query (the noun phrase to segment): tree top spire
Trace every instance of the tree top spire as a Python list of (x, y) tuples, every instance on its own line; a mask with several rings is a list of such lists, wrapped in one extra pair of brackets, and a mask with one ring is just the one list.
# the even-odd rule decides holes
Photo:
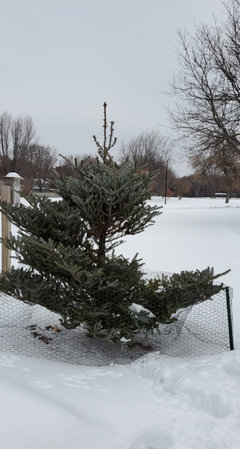
[(103, 144), (101, 145), (94, 134), (93, 138), (98, 148), (98, 152), (104, 163), (108, 163), (112, 161), (112, 157), (109, 153), (111, 148), (116, 144), (117, 140), (117, 138), (113, 136), (114, 130), (114, 126), (115, 122), (114, 121), (110, 121), (110, 132), (108, 138), (107, 135), (107, 130), (108, 126), (107, 119), (107, 104), (105, 101), (103, 105), (104, 110), (103, 117)]

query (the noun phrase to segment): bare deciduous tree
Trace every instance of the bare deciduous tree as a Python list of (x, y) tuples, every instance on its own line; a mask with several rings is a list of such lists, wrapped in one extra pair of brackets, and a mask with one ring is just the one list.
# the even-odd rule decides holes
[(6, 174), (8, 170), (9, 172), (10, 166), (10, 148), (11, 142), (10, 144), (11, 134), (11, 119), (10, 115), (6, 112), (4, 112), (0, 117), (0, 147), (1, 169), (1, 173)]
[(6, 175), (10, 171), (14, 172), (17, 171), (24, 179), (30, 190), (32, 187), (33, 179), (38, 179), (40, 185), (46, 181), (46, 179), (50, 177), (52, 170), (56, 162), (56, 155), (54, 150), (48, 146), (43, 146), (38, 144), (34, 124), (30, 116), (13, 118), (9, 113), (5, 112), (0, 115), (0, 171), (2, 175)]
[(37, 144), (33, 144), (26, 148), (22, 153), (18, 160), (19, 172), (24, 179), (28, 181), (29, 186), (32, 186), (34, 181), (36, 183), (40, 191), (46, 186), (47, 181), (51, 178), (57, 159), (55, 150), (48, 146), (44, 146)]
[(16, 172), (17, 168), (18, 160), (22, 157), (25, 150), (28, 149), (31, 144), (33, 144), (36, 134), (33, 123), (32, 119), (29, 117), (19, 117), (12, 120), (11, 127), (12, 152), (11, 170)]
[(21, 117), (13, 118), (9, 113), (5, 112), (0, 116), (0, 148), (1, 170), (4, 175), (8, 171), (18, 171), (18, 161), (23, 158), (23, 155), (27, 148), (33, 143), (36, 138), (36, 134), (32, 119), (29, 117)]
[(181, 65), (181, 70), (178, 79), (174, 81), (173, 89), (180, 101), (175, 111), (171, 111), (171, 117), (175, 126), (180, 132), (181, 136), (187, 143), (193, 167), (205, 173), (209, 170), (213, 170), (217, 173), (223, 173), (226, 179), (227, 190), (230, 191), (233, 177), (240, 176), (240, 0), (230, 0), (230, 4), (225, 4), (226, 22), (219, 26), (215, 20), (213, 27), (205, 25), (196, 26), (194, 35), (179, 32), (180, 46), (179, 56)]
[(1, 150), (2, 156), (7, 157), (9, 157), (10, 136), (11, 123), (11, 119), (10, 115), (6, 112), (4, 112), (0, 117), (0, 134)]
[(150, 132), (146, 132), (139, 135), (135, 138), (131, 139), (127, 145), (123, 144), (121, 149), (122, 155), (122, 160), (128, 159), (135, 163), (137, 167), (147, 166), (150, 169), (154, 170), (154, 168), (160, 164), (165, 165), (170, 156), (169, 157), (170, 150), (168, 140), (156, 132), (152, 131)]
[[(154, 183), (152, 188), (154, 193), (160, 194), (164, 195), (164, 188), (166, 165), (171, 159), (171, 150), (169, 141), (158, 133), (156, 132), (153, 131), (147, 132), (141, 134), (135, 138), (131, 139), (128, 144), (123, 144), (121, 150), (121, 158), (122, 162), (128, 160), (132, 161), (135, 164), (136, 170), (145, 169), (155, 175)], [(168, 167), (168, 178), (170, 182), (175, 176), (172, 170)]]

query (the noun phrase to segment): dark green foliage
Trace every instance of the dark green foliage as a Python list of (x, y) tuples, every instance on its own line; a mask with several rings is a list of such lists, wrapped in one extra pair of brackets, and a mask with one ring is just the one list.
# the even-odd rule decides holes
[(54, 182), (54, 186), (56, 190), (66, 203), (72, 208), (81, 211), (81, 219), (88, 241), (90, 238), (96, 246), (95, 251), (97, 257), (105, 257), (106, 253), (112, 250), (119, 242), (120, 238), (126, 235), (135, 234), (143, 231), (145, 227), (152, 223), (152, 219), (159, 213), (159, 209), (155, 207), (151, 207), (146, 204), (146, 201), (149, 197), (149, 183), (151, 179), (148, 173), (136, 173), (133, 164), (122, 164), (118, 165), (114, 163), (107, 164), (97, 161), (96, 165), (90, 165), (84, 161), (77, 169), (75, 178), (71, 177), (65, 180), (58, 177)]
[(143, 299), (143, 305), (155, 315), (156, 323), (170, 323), (175, 320), (174, 314), (179, 310), (210, 299), (216, 294), (224, 288), (224, 284), (214, 284), (214, 280), (228, 272), (216, 275), (213, 274), (213, 269), (208, 268), (202, 271), (182, 271), (180, 274), (176, 273), (171, 276), (162, 275), (162, 277), (153, 278), (147, 281), (142, 281)]
[(146, 202), (150, 195), (151, 176), (145, 172), (136, 173), (134, 166), (128, 163), (116, 164), (109, 153), (110, 148), (114, 145), (113, 132), (113, 122), (111, 122), (109, 140), (107, 144), (106, 104), (104, 107), (104, 143), (102, 147), (95, 138), (98, 147), (100, 158), (90, 163), (86, 160), (75, 166), (75, 176), (64, 179), (58, 176), (53, 183), (62, 200), (55, 201), (30, 195), (25, 197), (28, 203), (17, 206), (1, 203), (1, 209), (19, 229), (18, 235), (5, 241), (6, 245), (17, 253), (21, 267), (4, 274), (0, 280), (0, 290), (31, 304), (39, 304), (60, 315), (64, 326), (71, 329), (83, 324), (90, 337), (98, 337), (105, 340), (130, 342), (138, 332), (156, 330), (160, 323), (168, 323), (172, 321), (177, 310), (210, 298), (223, 287), (213, 285), (214, 276), (210, 270), (191, 272), (184, 272), (169, 279), (165, 277), (151, 280), (144, 280), (140, 261), (135, 257), (132, 261), (114, 254), (114, 248), (121, 243), (123, 237), (141, 232), (153, 222), (153, 218), (160, 212), (158, 208), (149, 206)]

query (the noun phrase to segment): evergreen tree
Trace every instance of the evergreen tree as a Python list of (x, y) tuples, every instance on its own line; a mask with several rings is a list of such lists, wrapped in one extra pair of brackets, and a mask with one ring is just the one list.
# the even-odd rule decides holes
[(104, 134), (103, 145), (94, 137), (99, 156), (94, 163), (85, 160), (75, 164), (75, 175), (64, 179), (57, 175), (53, 183), (62, 200), (54, 201), (32, 195), (24, 196), (29, 205), (21, 204), (14, 206), (1, 202), (1, 209), (19, 229), (17, 237), (12, 236), (4, 242), (11, 250), (15, 251), (21, 264), (19, 268), (12, 268), (9, 273), (4, 273), (0, 279), (0, 290), (30, 304), (39, 304), (60, 315), (63, 325), (68, 328), (74, 328), (80, 325), (84, 326), (89, 336), (117, 342), (131, 342), (138, 332), (158, 330), (159, 323), (167, 323), (174, 320), (173, 314), (179, 309), (210, 298), (224, 286), (213, 284), (214, 276), (210, 269), (192, 273), (184, 272), (169, 279), (165, 277), (148, 280), (143, 279), (142, 265), (136, 256), (131, 260), (115, 254), (114, 250), (121, 242), (124, 236), (137, 234), (153, 223), (154, 217), (160, 213), (160, 209), (147, 204), (150, 194), (151, 176), (145, 171), (136, 173), (134, 165), (129, 163), (116, 164), (109, 152), (117, 141), (113, 136), (115, 122), (110, 122), (110, 131), (107, 137), (106, 103), (104, 103)]

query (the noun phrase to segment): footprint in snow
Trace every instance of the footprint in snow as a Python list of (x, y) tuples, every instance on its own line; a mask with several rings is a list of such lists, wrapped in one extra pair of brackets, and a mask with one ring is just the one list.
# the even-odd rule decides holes
[(188, 388), (190, 389), (186, 390), (184, 395), (187, 403), (197, 410), (202, 411), (216, 418), (224, 418), (231, 414), (232, 411), (229, 406), (221, 395), (214, 392), (205, 392), (199, 389), (191, 388), (193, 389)]
[(171, 449), (173, 445), (174, 441), (174, 440), (171, 434), (167, 429), (159, 427), (154, 427), (152, 428), (151, 428), (146, 431), (135, 440), (132, 444), (129, 449)]

